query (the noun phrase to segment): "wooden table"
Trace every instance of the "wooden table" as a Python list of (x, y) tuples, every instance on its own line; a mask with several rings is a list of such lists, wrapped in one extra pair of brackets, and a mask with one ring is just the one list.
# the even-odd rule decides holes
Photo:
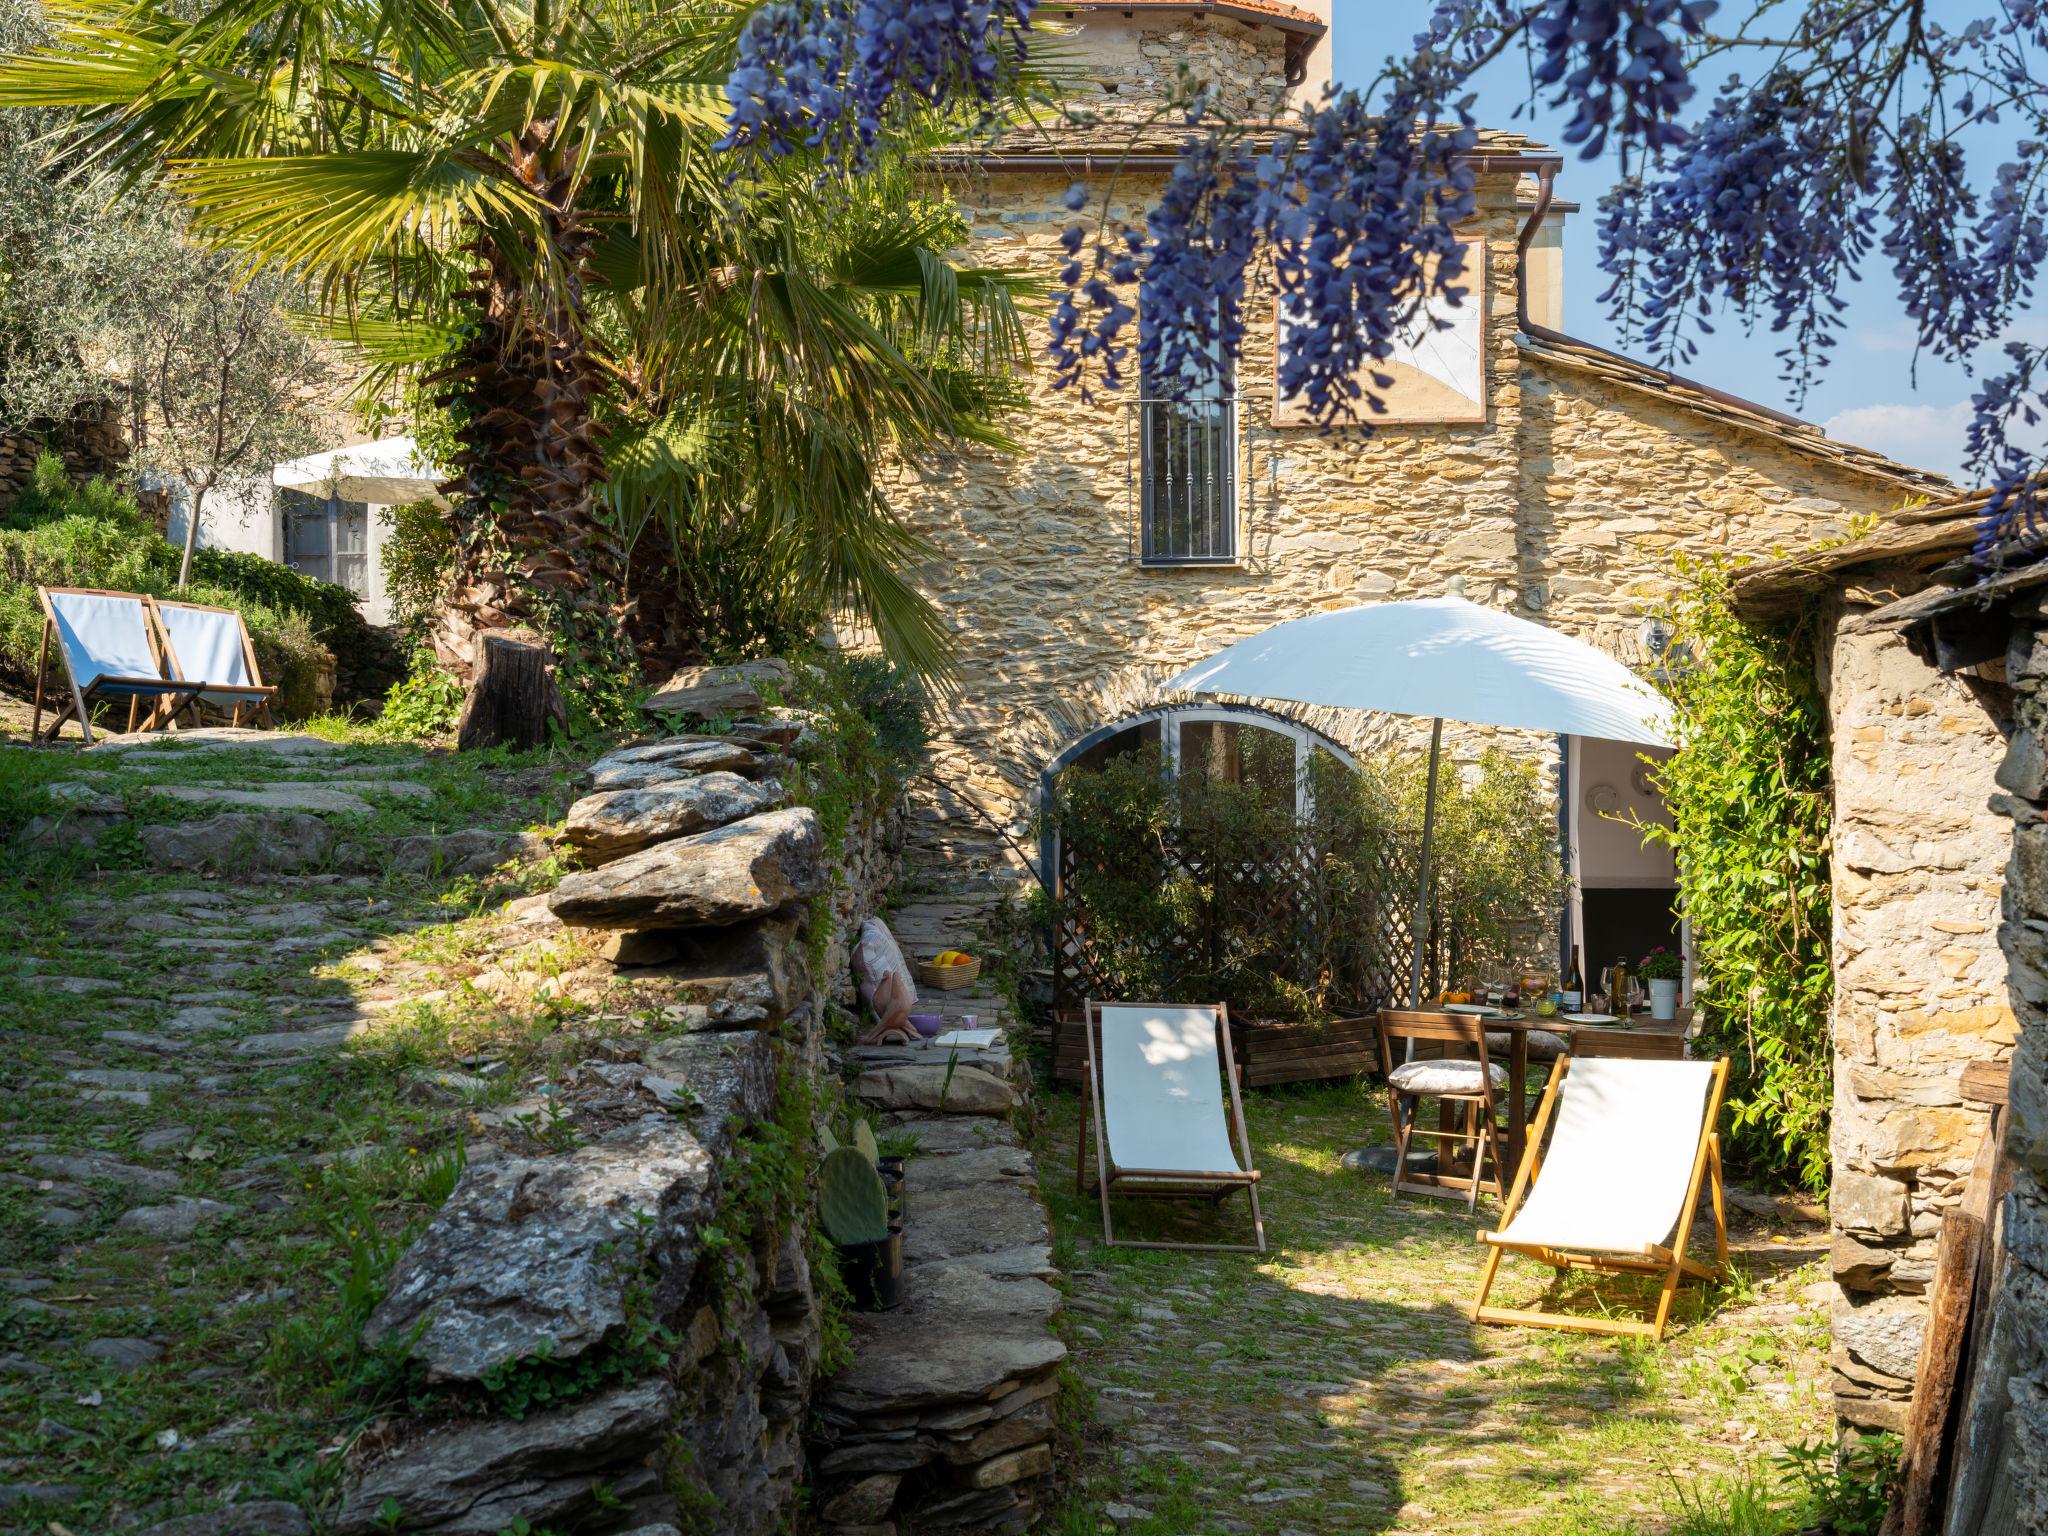
[(1508, 1083), (1507, 1177), (1511, 1178), (1523, 1158), (1527, 1119), (1527, 1034), (1535, 1029), (1565, 1037), (1570, 1056), (1683, 1060), (1693, 1010), (1681, 1007), (1675, 1019), (1660, 1021), (1637, 1015), (1626, 1025), (1573, 1025), (1559, 1018), (1524, 1014), (1484, 1021), (1488, 1035), (1505, 1033), (1510, 1037), (1506, 1063)]

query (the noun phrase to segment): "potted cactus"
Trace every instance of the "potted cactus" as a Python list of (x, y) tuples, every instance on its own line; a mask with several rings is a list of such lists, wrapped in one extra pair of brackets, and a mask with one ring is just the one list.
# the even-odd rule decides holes
[(902, 1292), (902, 1229), (900, 1221), (891, 1222), (885, 1183), (868, 1156), (856, 1147), (839, 1147), (827, 1152), (820, 1165), (818, 1180), (818, 1213), (821, 1224), (840, 1252), (842, 1274), (854, 1308), (865, 1311), (889, 1310), (900, 1303)]

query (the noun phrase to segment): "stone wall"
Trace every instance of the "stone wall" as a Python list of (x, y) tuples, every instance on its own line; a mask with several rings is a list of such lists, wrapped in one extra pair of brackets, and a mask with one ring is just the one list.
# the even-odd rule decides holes
[[(1986, 1126), (1986, 1111), (1961, 1100), (1957, 1080), (1965, 1064), (2005, 1057), (2018, 1033), (1998, 943), (1998, 918), (2008, 827), (1988, 805), (2005, 745), (1996, 692), (1959, 677), (1944, 677), (1895, 634), (1862, 630), (1830, 613), (1816, 618), (1828, 702), (1835, 803), (1832, 839), (1835, 1088), (1833, 1109), (1832, 1272), (1839, 1288), (1834, 1307), (1834, 1384), (1838, 1411), (1846, 1421), (1869, 1427), (1900, 1427), (1919, 1350), (1942, 1210), (1957, 1203)], [(1909, 590), (1903, 573), (1876, 573), (1869, 585)]]
[(2008, 966), (2010, 997), (2021, 1024), (2011, 1062), (2004, 1156), (2011, 1187), (1996, 1210), (2007, 1258), (1997, 1275), (1988, 1336), (1972, 1351), (1979, 1370), (1964, 1416), (1958, 1457), (1964, 1469), (1953, 1492), (1944, 1529), (1951, 1536), (2016, 1536), (2048, 1529), (2048, 606), (2036, 595), (2019, 606), (2006, 668), (2015, 696), (2015, 728), (1999, 773), (1995, 808), (2013, 823), (1999, 936)]
[(40, 432), (0, 433), (0, 507), (4, 507), (30, 480), (37, 457), (46, 450), (59, 454), (72, 480), (82, 482), (96, 476), (110, 476), (120, 469), (129, 457), (129, 447), (122, 432), (118, 415), (111, 412)]
[(337, 1530), (493, 1536), (522, 1519), (534, 1528), (766, 1536), (794, 1523), (804, 1479), (803, 1436), (821, 1357), (821, 1314), (808, 1263), (809, 1198), (776, 1181), (777, 1167), (808, 1166), (814, 1110), (824, 1092), (824, 995), (813, 957), (845, 954), (844, 934), (813, 935), (812, 921), (858, 922), (894, 873), (893, 811), (854, 817), (843, 856), (828, 856), (815, 812), (786, 804), (787, 758), (815, 742), (805, 716), (771, 711), (725, 735), (682, 735), (614, 752), (596, 763), (565, 828), (587, 867), (515, 907), (516, 929), (493, 974), (546, 969), (553, 989), (589, 1007), (577, 1065), (555, 1076), (554, 1091), (480, 1114), (460, 1184), (398, 1265), (364, 1335), (373, 1347), (403, 1351), (433, 1407), (383, 1426), (353, 1467)]

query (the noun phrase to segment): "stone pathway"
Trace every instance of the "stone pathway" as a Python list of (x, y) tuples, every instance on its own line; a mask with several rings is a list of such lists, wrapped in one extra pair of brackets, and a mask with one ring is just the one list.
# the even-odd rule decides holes
[(854, 1101), (879, 1113), (885, 1137), (914, 1139), (905, 1178), (904, 1301), (894, 1312), (853, 1315), (854, 1364), (825, 1383), (817, 1400), (812, 1472), (822, 1532), (864, 1536), (898, 1528), (932, 1531), (1017, 1532), (1029, 1527), (1044, 1507), (1053, 1468), (1056, 1370), (1067, 1350), (1048, 1325), (1060, 1304), (1045, 1212), (1037, 1197), (1034, 1160), (1011, 1123), (1028, 1102), (1029, 1084), (1000, 1038), (989, 1048), (858, 1047), (851, 1054), (862, 1070), (849, 1089)]
[[(12, 827), (0, 921), (10, 939), (0, 967), (0, 1363), (0, 1530), (272, 1536), (300, 1533), (340, 1464), (346, 1398), (368, 1368), (349, 1329), (327, 1322), (334, 1275), (379, 1259), (375, 1211), (424, 1199), (449, 1170), (444, 1147), (473, 1093), (366, 1067), (352, 1041), (445, 993), (419, 984), (421, 951), (459, 941), (443, 896), (465, 894), (441, 848), (495, 864), (527, 847), (520, 824), (557, 815), (533, 774), (486, 783), (471, 770), (400, 749), (352, 748), (283, 733), (189, 732), (178, 738), (118, 739), (76, 755), (8, 748), (0, 774), (54, 784), (36, 815)], [(479, 1058), (479, 1084), (504, 1068)]]

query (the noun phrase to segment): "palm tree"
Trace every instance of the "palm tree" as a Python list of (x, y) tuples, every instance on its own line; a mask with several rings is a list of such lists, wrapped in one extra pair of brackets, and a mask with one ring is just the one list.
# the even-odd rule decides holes
[[(992, 377), (1022, 357), (1010, 276), (956, 268), (938, 242), (953, 232), (934, 212), (883, 220), (863, 179), (800, 156), (744, 171), (714, 145), (724, 130), (723, 82), (750, 6), (726, 1), (424, 0), (361, 7), (310, 0), (226, 0), (188, 21), (159, 0), (75, 0), (44, 48), (0, 61), (0, 105), (74, 109), (80, 160), (134, 181), (165, 182), (192, 207), (195, 231), (306, 282), (333, 323), (380, 363), (439, 383), (455, 430), (457, 572), (436, 648), (465, 671), (480, 630), (537, 621), (633, 635), (644, 654), (686, 647), (673, 595), (657, 588), (692, 558), (679, 539), (710, 510), (768, 539), (792, 574), (870, 619), (898, 658), (927, 669), (943, 664), (942, 629), (902, 570), (919, 552), (877, 490), (877, 455), (915, 456), (947, 441), (1000, 441), (988, 414), (1004, 398)], [(667, 554), (628, 553), (650, 530), (667, 532)], [(622, 447), (619, 483), (607, 484), (606, 455), (614, 437)], [(946, 131), (928, 118), (908, 144)]]

